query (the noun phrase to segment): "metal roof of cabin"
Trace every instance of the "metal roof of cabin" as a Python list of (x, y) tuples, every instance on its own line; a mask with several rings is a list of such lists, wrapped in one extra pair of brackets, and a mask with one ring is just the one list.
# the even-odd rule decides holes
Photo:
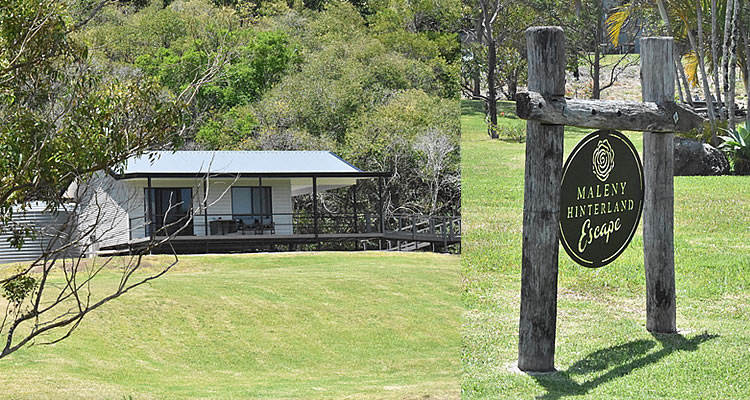
[(208, 172), (212, 174), (300, 174), (305, 175), (318, 173), (349, 174), (357, 175), (364, 172), (346, 162), (332, 152), (326, 151), (171, 151), (154, 151), (139, 157), (129, 159), (123, 172), (119, 177), (145, 175), (184, 174), (203, 174)]

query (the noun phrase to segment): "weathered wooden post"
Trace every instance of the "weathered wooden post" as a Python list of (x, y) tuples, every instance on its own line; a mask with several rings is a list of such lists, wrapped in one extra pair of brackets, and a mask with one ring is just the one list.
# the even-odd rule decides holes
[[(558, 234), (560, 191), (562, 168), (564, 125), (549, 125), (536, 121), (528, 120), (527, 126), (524, 198), (521, 299), (520, 310), (518, 368), (525, 371), (554, 371), (554, 353), (555, 349), (558, 263)], [(528, 80), (529, 91), (537, 92), (544, 96), (565, 96), (565, 66), (564, 35), (561, 27), (533, 27), (526, 30), (528, 54)]]
[[(646, 131), (643, 135), (643, 150), (645, 187), (643, 217), (643, 235), (647, 298), (647, 330), (656, 333), (676, 333), (676, 319), (673, 218), (674, 214), (673, 171), (673, 154), (674, 133), (657, 133)], [(643, 101), (660, 104), (674, 102), (673, 38), (667, 37), (650, 37), (641, 39), (641, 73)]]

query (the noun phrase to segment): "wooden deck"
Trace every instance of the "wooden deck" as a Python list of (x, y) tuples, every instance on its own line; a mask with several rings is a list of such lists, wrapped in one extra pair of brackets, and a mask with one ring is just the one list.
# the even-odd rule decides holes
[[(433, 250), (448, 251), (449, 247), (458, 244), (460, 250), (461, 232), (460, 217), (444, 217), (409, 215), (397, 215), (385, 228), (385, 233), (380, 232), (299, 234), (245, 234), (241, 232), (203, 236), (174, 236), (167, 242), (167, 236), (158, 236), (135, 239), (124, 243), (99, 248), (99, 255), (133, 254), (146, 250), (154, 254), (175, 252), (181, 254), (224, 253), (239, 253), (282, 250), (287, 251), (336, 248), (363, 249), (418, 250), (430, 246)], [(152, 242), (165, 242), (160, 246), (154, 247)]]
[[(320, 243), (341, 242), (355, 242), (367, 240), (379, 240), (383, 238), (383, 233), (353, 233), (331, 234), (276, 234), (252, 235), (233, 234), (206, 236), (175, 236), (162, 246), (154, 248), (151, 252), (155, 254), (162, 253), (172, 253), (172, 249), (179, 254), (201, 253), (246, 252), (269, 250), (295, 250), (297, 246)], [(112, 254), (136, 252), (149, 248), (152, 238), (133, 239), (127, 243), (100, 248), (100, 253)], [(152, 240), (159, 242), (166, 240), (166, 236), (156, 236)]]

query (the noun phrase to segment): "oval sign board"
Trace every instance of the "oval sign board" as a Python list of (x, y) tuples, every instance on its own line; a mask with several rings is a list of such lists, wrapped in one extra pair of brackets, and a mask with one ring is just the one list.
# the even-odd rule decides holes
[(594, 268), (609, 264), (623, 252), (635, 234), (640, 219), (643, 203), (644, 183), (643, 170), (640, 158), (632, 142), (619, 132), (608, 130), (601, 130), (589, 134), (577, 144), (564, 165), (561, 189), (560, 239), (565, 250), (574, 261), (583, 266)]

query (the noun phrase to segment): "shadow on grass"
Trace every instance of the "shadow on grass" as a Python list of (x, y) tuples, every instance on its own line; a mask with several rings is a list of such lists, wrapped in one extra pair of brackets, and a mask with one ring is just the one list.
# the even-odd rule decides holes
[[(485, 102), (482, 100), (461, 100), (461, 115), (465, 116), (484, 115), (485, 113)], [(518, 119), (515, 112), (516, 108), (515, 102), (501, 100), (497, 102), (498, 116), (510, 119)]]
[[(698, 345), (719, 336), (710, 334), (705, 332), (690, 339), (678, 334), (667, 335), (659, 334), (653, 334), (655, 340), (640, 339), (593, 352), (570, 366), (567, 370), (547, 375), (538, 375), (532, 377), (546, 389), (548, 393), (536, 398), (547, 400), (559, 399), (566, 396), (572, 396), (585, 395), (594, 388), (618, 378), (625, 376), (638, 369), (654, 363), (676, 351), (694, 351), (698, 349)], [(583, 383), (579, 383), (573, 378), (578, 375), (584, 375), (607, 371)], [(656, 345), (658, 341), (663, 346), (661, 350), (648, 354)]]
[(510, 119), (519, 119), (516, 114), (516, 103), (512, 101), (499, 101), (497, 105), (498, 105), (498, 113), (502, 113), (502, 117)]
[(484, 115), (485, 111), (484, 110), (484, 101), (480, 100), (461, 100), (460, 104), (461, 106), (461, 115), (467, 116), (476, 115)]

